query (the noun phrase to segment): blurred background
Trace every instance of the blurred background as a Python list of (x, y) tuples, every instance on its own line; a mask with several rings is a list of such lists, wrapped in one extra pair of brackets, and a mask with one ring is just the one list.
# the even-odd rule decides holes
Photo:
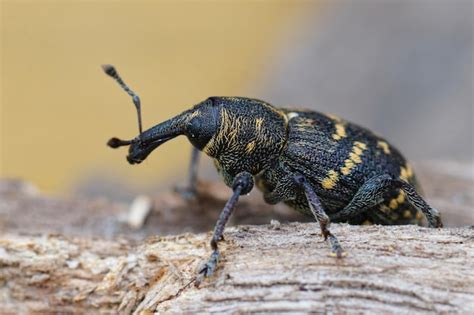
[[(125, 161), (126, 149), (112, 150), (104, 145), (110, 137), (133, 138), (137, 133), (136, 113), (130, 98), (99, 67), (105, 63), (114, 64), (127, 82), (141, 97), (145, 129), (162, 121), (213, 95), (230, 95), (260, 98), (279, 106), (295, 105), (335, 114), (368, 127), (387, 138), (418, 165), (434, 161), (458, 163), (452, 170), (472, 180), (473, 172), (473, 2), (468, 0), (360, 1), (106, 1), (25, 1), (1, 0), (1, 98), (0, 177), (17, 178), (30, 182), (43, 193), (56, 196), (77, 195), (91, 197), (104, 196), (110, 200), (129, 201), (138, 193), (157, 192), (185, 181), (191, 147), (183, 136), (161, 147), (139, 166), (131, 166)], [(211, 162), (204, 157), (200, 167), (204, 178), (216, 178)]]

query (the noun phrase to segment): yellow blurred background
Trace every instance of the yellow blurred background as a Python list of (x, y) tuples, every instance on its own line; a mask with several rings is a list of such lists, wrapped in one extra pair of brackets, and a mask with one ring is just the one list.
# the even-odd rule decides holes
[(184, 138), (169, 142), (138, 168), (127, 165), (125, 149), (114, 151), (104, 145), (111, 136), (130, 138), (138, 134), (135, 110), (130, 98), (109, 78), (103, 74), (100, 65), (104, 63), (114, 64), (125, 80), (141, 97), (144, 127), (147, 128), (176, 114), (211, 95), (240, 95), (249, 96), (252, 86), (258, 85), (272, 58), (274, 49), (285, 32), (304, 18), (307, 11), (315, 12), (319, 7), (317, 2), (290, 1), (30, 1), (1, 1), (2, 70), (0, 176), (26, 179), (39, 187), (42, 192), (63, 193), (71, 189), (77, 179), (92, 174), (118, 174), (132, 184), (145, 183), (171, 177), (177, 172), (181, 174), (187, 169), (190, 146)]

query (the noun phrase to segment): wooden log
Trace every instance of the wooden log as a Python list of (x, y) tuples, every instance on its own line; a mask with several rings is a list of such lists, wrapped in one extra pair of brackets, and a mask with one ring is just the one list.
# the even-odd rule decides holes
[[(223, 205), (231, 192), (221, 182), (200, 183), (198, 198), (190, 201), (182, 199), (179, 194), (169, 191), (153, 196), (153, 208), (139, 230), (130, 228), (127, 220), (129, 213), (127, 205), (114, 203), (103, 199), (56, 198), (40, 195), (31, 184), (0, 179), (0, 314), (61, 313), (120, 313), (124, 314), (223, 312), (245, 313), (254, 312), (413, 314), (470, 314), (474, 308), (474, 225), (473, 211), (474, 195), (473, 164), (439, 162), (418, 164), (419, 174), (429, 202), (440, 210), (447, 229), (431, 229), (413, 226), (352, 226), (334, 223), (331, 228), (349, 253), (348, 257), (338, 260), (328, 256), (329, 250), (321, 238), (317, 223), (286, 223), (295, 220), (309, 220), (281, 205), (274, 207), (265, 204), (258, 192), (242, 197), (230, 223), (238, 226), (226, 229), (221, 247), (223, 256), (215, 275), (196, 288), (194, 284), (196, 267), (211, 254), (208, 244), (211, 230)], [(267, 223), (276, 218), (282, 223), (256, 226), (245, 225)], [(184, 231), (195, 233), (157, 237), (152, 235), (178, 234)]]
[(341, 261), (328, 256), (329, 250), (321, 238), (316, 223), (292, 223), (283, 225), (240, 226), (227, 229), (222, 247), (223, 256), (216, 274), (196, 288), (194, 284), (196, 267), (209, 255), (208, 241), (211, 234), (187, 234), (170, 237), (151, 237), (145, 242), (137, 243), (127, 240), (105, 241), (99, 239), (67, 238), (61, 235), (36, 236), (4, 235), (0, 241), (0, 314), (19, 313), (76, 312), (90, 313), (99, 312), (149, 314), (156, 311), (164, 313), (229, 312), (260, 312), (401, 313), (413, 314), (444, 313), (466, 314), (474, 310), (474, 227), (435, 229), (412, 226), (351, 226), (344, 224), (335, 224), (331, 227), (350, 254)]

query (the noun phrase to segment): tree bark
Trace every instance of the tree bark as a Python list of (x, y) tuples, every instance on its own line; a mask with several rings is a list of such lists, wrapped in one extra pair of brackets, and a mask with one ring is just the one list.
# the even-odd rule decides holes
[(36, 236), (5, 235), (0, 242), (0, 278), (3, 283), (0, 296), (0, 313), (97, 312), (149, 314), (156, 311), (169, 313), (222, 312), (280, 312), (387, 313), (470, 313), (474, 308), (474, 231), (472, 227), (440, 229), (431, 229), (413, 226), (351, 226), (344, 224), (333, 224), (332, 229), (349, 253), (347, 257), (339, 260), (328, 256), (329, 250), (320, 236), (318, 225), (310, 223), (292, 223), (283, 225), (240, 226), (228, 229), (221, 245), (223, 256), (215, 275), (202, 283), (199, 288), (194, 285), (196, 268), (209, 254), (208, 242), (211, 234), (187, 234), (170, 237), (153, 237), (138, 245), (128, 240), (106, 241), (96, 239), (68, 238), (60, 235)]

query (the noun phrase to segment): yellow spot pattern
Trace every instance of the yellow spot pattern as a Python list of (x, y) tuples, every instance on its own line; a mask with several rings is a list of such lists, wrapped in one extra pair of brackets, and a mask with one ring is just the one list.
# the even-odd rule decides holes
[(365, 151), (367, 147), (364, 143), (357, 141), (355, 141), (353, 146), (352, 151), (349, 155), (349, 159), (344, 160), (344, 165), (341, 169), (341, 173), (344, 175), (348, 175), (350, 174), (352, 169), (358, 164), (362, 163), (361, 154), (362, 156), (364, 149)]
[(413, 171), (410, 165), (408, 164), (407, 163), (405, 167), (400, 167), (400, 179), (401, 179), (408, 182), (408, 181), (413, 175)]
[(404, 191), (400, 191), (399, 195), (398, 195), (397, 199), (396, 199), (399, 204), (402, 204), (405, 200), (406, 195)]
[(261, 132), (261, 128), (264, 120), (263, 118), (257, 118), (255, 121), (255, 127), (257, 132)]
[(327, 174), (327, 177), (322, 180), (321, 184), (324, 189), (328, 189), (329, 190), (334, 188), (338, 180), (338, 174), (337, 172), (333, 170), (329, 170)]
[(252, 153), (255, 147), (255, 141), (252, 141), (248, 143), (246, 147), (246, 152), (250, 154), (251, 153)]
[(354, 145), (357, 147), (363, 150), (366, 150), (367, 149), (367, 145), (364, 143), (357, 141), (356, 142), (355, 140)]
[(400, 205), (404, 203), (406, 196), (406, 195), (404, 191), (400, 191), (397, 197), (392, 199), (390, 202), (389, 207), (392, 209), (397, 209), (399, 206)]
[(411, 219), (412, 217), (411, 211), (409, 210), (405, 210), (403, 213), (403, 218), (407, 219)]
[(335, 132), (332, 136), (334, 140), (339, 140), (347, 136), (345, 128), (343, 124), (339, 123), (335, 125), (336, 132)]
[(387, 142), (383, 141), (378, 141), (377, 143), (377, 147), (381, 148), (386, 155), (387, 153), (387, 155), (391, 153), (390, 148)]
[(398, 207), (398, 203), (396, 199), (391, 199), (389, 205), (390, 209), (396, 209)]

